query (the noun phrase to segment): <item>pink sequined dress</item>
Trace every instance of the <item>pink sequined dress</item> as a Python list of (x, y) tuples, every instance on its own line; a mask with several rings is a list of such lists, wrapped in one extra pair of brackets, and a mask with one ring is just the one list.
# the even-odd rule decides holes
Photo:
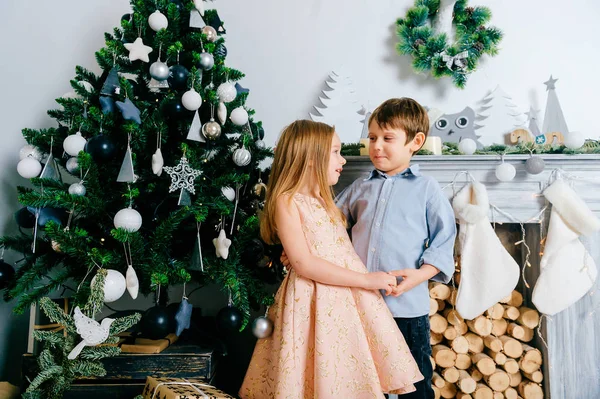
[[(405, 341), (383, 299), (378, 291), (325, 285), (299, 276), (292, 270), (287, 274), (276, 295), (274, 304), (269, 310), (269, 317), (274, 323), (274, 332), (270, 337), (258, 340), (249, 367), (239, 394), (244, 399), (283, 399), (338, 398), (351, 399), (384, 398), (383, 392), (404, 393), (414, 391), (413, 383), (423, 379)], [(347, 269), (367, 273), (366, 269), (354, 249), (344, 226), (331, 218), (317, 199), (297, 193), (293, 199), (300, 212), (305, 239), (314, 255)]]

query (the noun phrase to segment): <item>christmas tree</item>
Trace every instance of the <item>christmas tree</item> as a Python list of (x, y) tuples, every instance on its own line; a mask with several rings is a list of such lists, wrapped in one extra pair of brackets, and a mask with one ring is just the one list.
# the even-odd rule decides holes
[(16, 312), (23, 312), (32, 303), (58, 289), (77, 287), (74, 301), (83, 307), (94, 288), (94, 276), (107, 272), (104, 302), (116, 300), (127, 290), (134, 299), (140, 289), (143, 294), (166, 293), (169, 286), (192, 282), (220, 284), (231, 299), (223, 309), (222, 326), (238, 329), (246, 327), (251, 309), (269, 305), (272, 299), (263, 288), (264, 275), (273, 275), (268, 249), (259, 240), (257, 215), (266, 190), (258, 164), (273, 153), (263, 142), (264, 130), (251, 109), (245, 106), (249, 91), (235, 82), (245, 77), (241, 71), (226, 66), (225, 28), (215, 9), (205, 9), (204, 1), (154, 0), (133, 0), (131, 13), (123, 17), (119, 28), (105, 35), (105, 46), (95, 53), (103, 73), (99, 76), (79, 66), (71, 84), (76, 95), (56, 99), (62, 108), (47, 112), (59, 125), (41, 130), (24, 129), (22, 133), (28, 144), (22, 150), (17, 172), (31, 181), (33, 188), (18, 187), (18, 200), (24, 207), (15, 214), (21, 234), (0, 238), (0, 246), (24, 253), (24, 258), (14, 276), (6, 282), (5, 299), (17, 299)]
[(323, 106), (314, 106), (316, 113), (309, 113), (311, 120), (326, 123), (334, 126), (342, 142), (347, 143), (357, 143), (361, 137), (362, 121), (363, 117), (359, 114), (361, 107), (359, 104), (352, 80), (348, 74), (342, 70), (342, 72), (331, 72), (327, 81), (325, 82), (330, 90), (326, 90), (322, 91), (322, 95), (319, 99)]
[(504, 143), (504, 136), (512, 131), (516, 128), (524, 126), (526, 119), (525, 115), (518, 110), (511, 97), (498, 86), (480, 101), (480, 107), (477, 112), (477, 116), (478, 132), (481, 136), (480, 140), (483, 144), (488, 145), (495, 143)]

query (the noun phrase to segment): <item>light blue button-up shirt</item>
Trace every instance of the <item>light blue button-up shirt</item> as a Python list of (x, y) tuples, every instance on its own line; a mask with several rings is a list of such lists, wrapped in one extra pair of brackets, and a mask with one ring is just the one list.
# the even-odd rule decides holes
[[(347, 218), (354, 248), (369, 271), (387, 271), (410, 268), (417, 269), (423, 264), (431, 264), (441, 271), (432, 280), (448, 283), (454, 272), (454, 263), (453, 252), (456, 233), (455, 217), (451, 205), (435, 179), (421, 174), (418, 165), (414, 165), (391, 177), (378, 170), (373, 170), (366, 179), (359, 178), (338, 195), (335, 201)], [(398, 297), (383, 296), (394, 317), (411, 318), (429, 314), (429, 300), (428, 283), (426, 281)]]

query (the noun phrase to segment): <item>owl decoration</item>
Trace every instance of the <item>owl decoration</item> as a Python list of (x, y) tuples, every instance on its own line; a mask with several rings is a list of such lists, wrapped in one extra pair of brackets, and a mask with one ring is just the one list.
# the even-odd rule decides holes
[(429, 132), (429, 136), (437, 136), (441, 137), (442, 142), (447, 142), (458, 143), (463, 139), (469, 138), (476, 142), (478, 148), (483, 148), (483, 144), (478, 141), (480, 136), (475, 133), (476, 126), (475, 121), (476, 116), (474, 111), (471, 107), (466, 107), (461, 112), (452, 114), (444, 114), (438, 117), (431, 126)]

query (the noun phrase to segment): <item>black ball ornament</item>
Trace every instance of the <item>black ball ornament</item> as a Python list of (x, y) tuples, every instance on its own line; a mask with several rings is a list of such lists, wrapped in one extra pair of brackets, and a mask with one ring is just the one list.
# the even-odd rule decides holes
[(115, 154), (116, 149), (114, 144), (106, 135), (100, 134), (89, 139), (85, 147), (85, 151), (90, 154), (95, 162), (100, 163), (110, 160)]
[(22, 228), (27, 228), (27, 229), (35, 227), (35, 216), (25, 207), (14, 213), (15, 220), (18, 226)]
[(170, 333), (174, 331), (173, 315), (166, 306), (154, 306), (146, 311), (142, 316), (140, 323), (140, 331), (143, 337), (151, 339), (161, 339), (166, 337)]
[(187, 89), (187, 84), (189, 72), (186, 68), (181, 65), (175, 65), (170, 68), (170, 72), (168, 80), (169, 86), (173, 89), (178, 90), (182, 90)]
[(174, 119), (178, 119), (183, 117), (183, 116), (188, 114), (189, 112), (183, 105), (179, 97), (171, 100), (165, 104), (163, 110), (166, 117)]
[(14, 276), (15, 272), (14, 268), (3, 260), (0, 260), (0, 290), (4, 289), (7, 287)]
[(244, 259), (247, 259), (250, 263), (254, 264), (259, 262), (264, 256), (265, 252), (263, 243), (259, 239), (255, 238), (248, 242), (244, 250)]
[(220, 331), (226, 331), (230, 332), (239, 331), (242, 325), (243, 321), (243, 316), (241, 312), (236, 308), (232, 306), (227, 306), (219, 311), (217, 315), (217, 325)]
[(44, 227), (47, 223), (51, 221), (59, 225), (62, 225), (66, 214), (65, 209), (46, 207), (48, 208), (41, 208), (39, 212), (38, 223), (39, 227)]

